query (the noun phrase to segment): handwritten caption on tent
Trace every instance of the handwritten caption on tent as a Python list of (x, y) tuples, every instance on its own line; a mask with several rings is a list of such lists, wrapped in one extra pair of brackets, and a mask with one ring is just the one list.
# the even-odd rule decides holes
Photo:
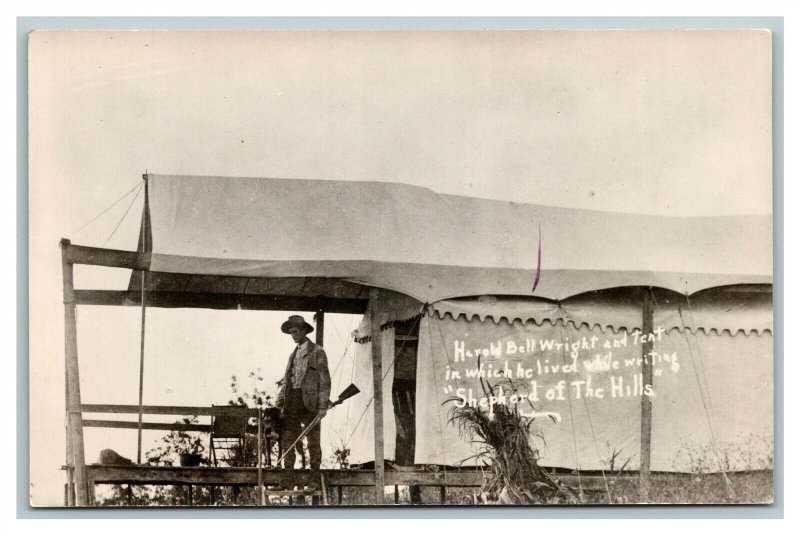
[[(451, 340), (450, 363), (445, 367), (443, 392), (454, 399), (456, 406), (468, 405), (487, 407), (490, 413), (497, 404), (540, 407), (543, 403), (551, 408), (556, 403), (570, 400), (621, 399), (643, 396), (656, 397), (656, 386), (644, 383), (641, 370), (643, 362), (652, 363), (654, 379), (665, 373), (680, 373), (681, 362), (677, 351), (661, 352), (657, 348), (666, 330), (660, 327), (646, 334), (639, 331), (623, 332), (616, 335), (596, 334), (558, 338), (517, 337), (493, 340), (482, 344), (469, 339), (469, 335)], [(482, 378), (495, 388), (488, 396), (478, 384)], [(560, 413), (554, 409), (546, 412), (529, 414), (536, 416), (551, 416), (560, 420)], [(642, 345), (649, 341), (654, 348), (642, 354)]]

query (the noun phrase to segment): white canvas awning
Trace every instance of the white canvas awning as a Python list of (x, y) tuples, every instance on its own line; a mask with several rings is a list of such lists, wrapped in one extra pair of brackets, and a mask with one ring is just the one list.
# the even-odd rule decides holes
[[(315, 295), (355, 295), (363, 285), (391, 290), (426, 303), (468, 296), (492, 295), (533, 296), (554, 301), (596, 290), (628, 286), (652, 286), (690, 295), (704, 289), (734, 284), (772, 284), (772, 228), (770, 216), (683, 218), (610, 213), (514, 203), (438, 194), (425, 188), (390, 183), (215, 177), (149, 175), (149, 227), (152, 237), (151, 272), (190, 275), (195, 286), (207, 275), (244, 278), (286, 279), (308, 295), (308, 281), (313, 281)], [(541, 229), (541, 278), (535, 292), (531, 292), (536, 271)], [(160, 279), (157, 274), (150, 282), (157, 287)]]

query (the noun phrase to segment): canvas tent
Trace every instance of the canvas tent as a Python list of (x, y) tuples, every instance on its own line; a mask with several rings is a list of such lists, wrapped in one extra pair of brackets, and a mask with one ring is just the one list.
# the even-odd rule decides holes
[(609, 213), (529, 205), (439, 194), (424, 188), (388, 183), (149, 175), (150, 228), (154, 240), (148, 270), (167, 274), (212, 275), (285, 281), (284, 286), (303, 280), (319, 279), (315, 292), (333, 296), (351, 296), (354, 286), (384, 288), (428, 304), (456, 297), (488, 295), (529, 296), (537, 264), (538, 235), (542, 244), (542, 275), (535, 296), (558, 301), (598, 289), (631, 286), (659, 287), (690, 295), (703, 289), (741, 283), (771, 283), (771, 217), (676, 218)]
[[(472, 449), (447, 421), (448, 387), (478, 390), (477, 378), (467, 378), (468, 360), (459, 361), (461, 377), (451, 377), (458, 347), (488, 350), (482, 364), (532, 370), (549, 359), (570, 359), (566, 349), (509, 353), (511, 347), (597, 337), (599, 345), (627, 335), (629, 345), (615, 348), (611, 360), (636, 359), (646, 349), (667, 356), (677, 353), (683, 373), (664, 372), (660, 364), (635, 362), (627, 367), (626, 380), (649, 370), (661, 384), (651, 408), (654, 469), (669, 470), (683, 438), (707, 435), (715, 448), (730, 434), (752, 434), (772, 440), (772, 229), (770, 216), (683, 218), (596, 212), (438, 194), (428, 189), (393, 183), (148, 175), (139, 253), (129, 257), (133, 272), (128, 292), (80, 295), (95, 302), (140, 303), (144, 295), (148, 306), (227, 308), (260, 308), (366, 313), (357, 334), (357, 385), (367, 394), (352, 399), (353, 411), (365, 414), (352, 442), (354, 462), (394, 458), (395, 426), (391, 392), (396, 344), (393, 326), (408, 319), (416, 322), (416, 463), (453, 465), (468, 457)], [(559, 423), (543, 416), (544, 464), (566, 468), (597, 469), (606, 461), (599, 445), (628, 448), (638, 462), (642, 406), (652, 403), (639, 382), (631, 394), (615, 399), (566, 399), (551, 407), (545, 399), (532, 405), (537, 411), (559, 413)], [(631, 339), (637, 331), (653, 332), (661, 329), (661, 339), (636, 346)], [(614, 370), (594, 369), (595, 381), (609, 383)], [(71, 254), (96, 259), (98, 253), (72, 246)], [(563, 379), (555, 371), (543, 383), (545, 391)], [(582, 363), (606, 352), (586, 350), (576, 361)], [(375, 429), (384, 434), (375, 442)]]

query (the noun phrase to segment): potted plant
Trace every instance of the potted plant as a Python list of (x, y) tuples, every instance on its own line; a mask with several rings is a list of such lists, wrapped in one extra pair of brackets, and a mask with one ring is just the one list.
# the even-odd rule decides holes
[(198, 453), (190, 453), (186, 452), (179, 455), (180, 466), (185, 467), (195, 467), (200, 465), (203, 460), (203, 456)]
[(202, 455), (205, 449), (201, 442), (200, 436), (192, 436), (185, 432), (181, 431), (172, 431), (177, 434), (174, 444), (174, 448), (179, 457), (180, 466), (185, 467), (195, 467), (200, 465), (204, 459)]
[[(148, 461), (152, 464), (170, 465), (177, 459), (181, 467), (193, 467), (198, 466), (204, 462), (203, 453), (205, 449), (202, 443), (200, 436), (194, 436), (184, 431), (172, 431), (160, 440), (165, 444), (147, 453)], [(197, 423), (197, 419), (193, 417), (191, 418), (185, 418), (179, 423), (188, 424)]]

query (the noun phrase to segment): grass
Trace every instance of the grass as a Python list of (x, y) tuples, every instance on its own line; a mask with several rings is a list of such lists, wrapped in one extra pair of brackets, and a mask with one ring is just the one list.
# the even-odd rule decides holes
[[(720, 474), (656, 474), (652, 476), (650, 498), (644, 501), (639, 495), (636, 477), (610, 477), (609, 482), (613, 503), (618, 505), (644, 503), (660, 504), (767, 504), (773, 501), (773, 474), (771, 470), (732, 473), (728, 475), (734, 492), (732, 497), (728, 495), (725, 484)], [(375, 505), (374, 489), (370, 487), (343, 487), (343, 506)], [(446, 489), (446, 505), (476, 505), (480, 505), (479, 488), (460, 488)], [(607, 505), (609, 501), (605, 490), (585, 491), (578, 505)], [(441, 504), (440, 487), (421, 487), (422, 505), (436, 506)], [(399, 486), (399, 506), (411, 506), (408, 487)], [(386, 487), (385, 504), (394, 504), (394, 487)], [(337, 500), (336, 489), (331, 489), (330, 503), (335, 505)]]
[[(635, 473), (623, 477), (608, 477), (613, 504), (619, 505), (643, 503), (660, 504), (767, 504), (773, 502), (773, 472), (769, 470), (738, 472), (727, 474), (734, 494), (729, 495), (721, 474), (653, 474), (650, 495), (647, 500), (640, 498)], [(183, 506), (188, 505), (186, 489), (168, 486), (150, 487), (146, 497), (143, 486), (134, 486), (132, 505), (154, 505)], [(342, 506), (375, 505), (374, 487), (342, 487)], [(479, 488), (447, 488), (445, 505), (474, 505), (480, 505)], [(609, 501), (606, 490), (587, 490), (581, 496), (580, 505), (607, 505)], [(441, 505), (440, 487), (421, 487), (422, 505)], [(258, 503), (256, 489), (242, 489), (239, 498), (239, 506), (252, 506)], [(215, 494), (217, 505), (234, 506), (231, 489), (218, 487)], [(208, 487), (195, 486), (194, 496), (196, 505), (208, 505)], [(408, 487), (401, 485), (398, 489), (399, 505), (411, 505)], [(124, 489), (116, 500), (108, 500), (104, 505), (126, 505)], [(394, 487), (386, 487), (385, 504), (394, 504)], [(337, 505), (337, 488), (331, 488), (329, 498), (330, 505)], [(284, 497), (281, 502), (274, 501), (271, 505), (288, 505), (288, 500)], [(98, 485), (98, 494), (102, 493), (101, 488), (112, 486)], [(162, 499), (153, 501), (153, 493), (157, 494)]]
[[(730, 492), (722, 474), (659, 474), (651, 476), (651, 489), (648, 497), (639, 496), (637, 478), (608, 478), (612, 504), (625, 504), (647, 503), (654, 504), (767, 504), (773, 502), (773, 472), (769, 470), (760, 471), (729, 473)], [(609, 504), (607, 493), (603, 490), (585, 493), (585, 504)]]

